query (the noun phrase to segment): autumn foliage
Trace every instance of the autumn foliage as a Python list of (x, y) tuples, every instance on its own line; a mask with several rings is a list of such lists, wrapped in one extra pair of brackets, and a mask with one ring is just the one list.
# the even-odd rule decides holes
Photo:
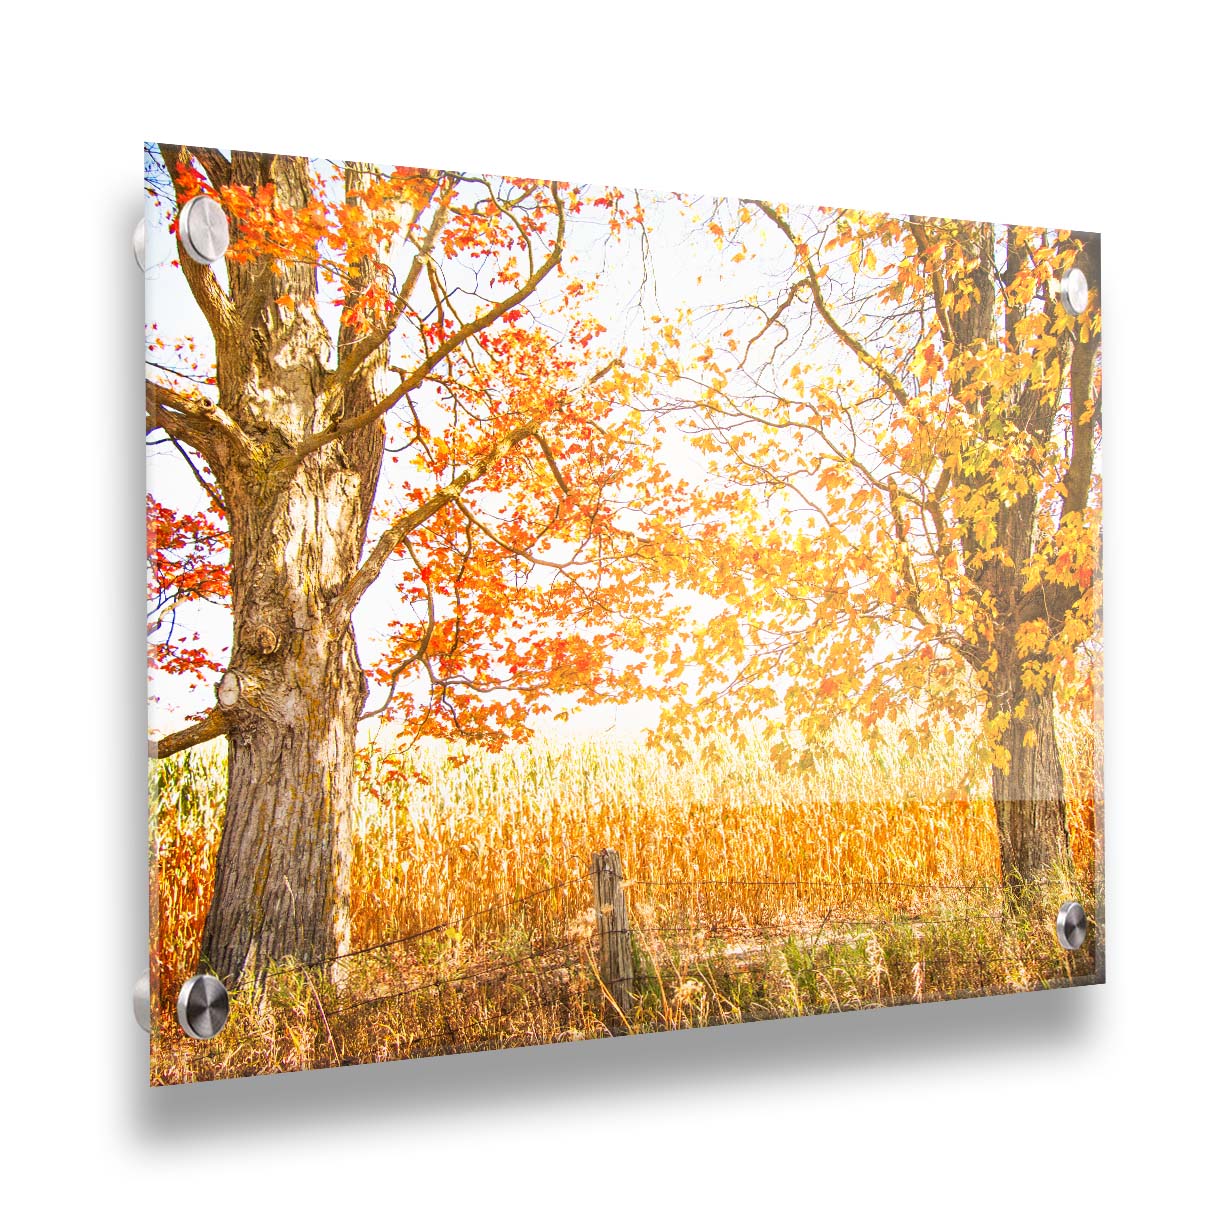
[[(394, 744), (383, 783), (425, 784), (414, 753), (425, 740), (500, 752), (581, 708), (647, 703), (650, 748), (709, 766), (752, 743), (781, 777), (801, 774), (843, 728), (918, 757), (937, 743), (964, 748), (944, 798), (954, 805), (989, 780), (999, 870), (1009, 888), (1066, 868), (1073, 850), (1058, 719), (1092, 720), (1098, 681), (1100, 592), (1100, 246), (1094, 235), (748, 200), (690, 200), (554, 182), (169, 146), (148, 149), (149, 217), (173, 236), (182, 205), (202, 192), (217, 198), (230, 222), (230, 246), (217, 268), (173, 258), (164, 270), (201, 322), (200, 334), (170, 337), (150, 319), (146, 408), (150, 445), (178, 452), (183, 484), (149, 499), (150, 667), (213, 681), (223, 666), (187, 613), (200, 600), (229, 612), (231, 697), (152, 746), (162, 756), (221, 735), (230, 740), (226, 825), (201, 959), (235, 977), (284, 956), (321, 960), (349, 941), (357, 725)], [(314, 846), (323, 864), (290, 881), (299, 845)], [(251, 855), (285, 863), (282, 883), (253, 872)], [(1088, 286), (1085, 304), (1063, 291), (1073, 272)]]
[(178, 606), (198, 600), (209, 600), (225, 605), (229, 592), (228, 568), (223, 557), (229, 541), (216, 513), (179, 514), (148, 496), (147, 503), (149, 636), (150, 667), (174, 674), (188, 673), (205, 680), (218, 666), (203, 647), (196, 645), (198, 632), (175, 634)]

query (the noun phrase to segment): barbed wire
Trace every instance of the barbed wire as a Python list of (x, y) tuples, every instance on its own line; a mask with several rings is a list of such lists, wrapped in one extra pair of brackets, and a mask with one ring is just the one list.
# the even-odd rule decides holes
[[(548, 955), (558, 950), (557, 944), (494, 966), (480, 967), (452, 977), (439, 979), (385, 995), (374, 996), (324, 1013), (329, 1018), (365, 1007), (400, 999), (429, 990), (436, 989), (462, 982), (476, 980), (487, 975), (504, 975), (508, 969)], [(582, 967), (591, 968), (586, 962), (571, 959), (549, 967), (554, 970), (565, 968)]]
[(541, 897), (561, 891), (589, 877), (589, 873), (535, 891), (520, 897), (512, 898), (456, 918), (447, 918), (436, 924), (395, 938), (314, 961), (294, 964), (266, 973), (264, 977), (269, 978), (300, 970), (317, 968), (339, 961), (401, 945), (451, 929), (458, 929), (465, 924), (503, 909), (525, 905)]
[[(744, 934), (759, 933), (803, 933), (803, 929), (794, 922), (745, 922), (715, 922), (698, 926), (660, 926), (632, 925), (631, 929), (634, 934), (671, 934), (700, 933), (711, 935), (726, 933)], [(812, 919), (808, 926), (867, 926), (918, 925), (951, 925), (965, 921), (963, 916), (932, 916), (919, 914), (899, 913), (884, 917), (861, 915), (827, 917), (822, 922)], [(971, 917), (988, 920), (999, 920), (1004, 916), (1000, 913), (975, 912)]]
[[(654, 880), (626, 874), (622, 888), (643, 887), (676, 890), (739, 888), (801, 888), (820, 894), (835, 890), (845, 895), (896, 890), (919, 891), (1003, 892), (1003, 885), (987, 880), (848, 880), (838, 877), (813, 877), (803, 880)], [(807, 930), (798, 929), (795, 922), (715, 922), (694, 926), (666, 925), (630, 927), (634, 935), (690, 934), (716, 939), (727, 934), (762, 935), (784, 933), (801, 938), (815, 934), (812, 949), (818, 947), (827, 927), (880, 927), (901, 924), (946, 925), (965, 921), (965, 916), (896, 912), (885, 915), (849, 914), (834, 915), (835, 905), (830, 905), (818, 922), (814, 916)], [(585, 871), (570, 878), (386, 940), (309, 962), (287, 965), (259, 976), (259, 983), (296, 971), (309, 970), (400, 946), (465, 925), (499, 911), (522, 907), (593, 878), (599, 869)], [(362, 1008), (461, 983), (504, 978), (513, 967), (563, 952), (564, 944), (557, 940), (547, 947), (497, 965), (478, 967), (461, 973), (352, 1003), (323, 1014), (326, 1019)], [(1009, 961), (1024, 963), (1047, 958), (1049, 951), (1019, 956), (974, 957), (960, 954), (954, 957), (917, 956), (915, 965), (981, 965)], [(549, 971), (576, 968), (599, 975), (589, 954), (586, 960), (564, 960), (548, 966)], [(1068, 879), (1068, 885), (1096, 889), (1100, 877)], [(974, 912), (971, 917), (995, 921), (1004, 918), (1003, 912)]]
[[(488, 984), (507, 976), (508, 971), (518, 966), (547, 956), (559, 949), (554, 945), (497, 965), (480, 967), (464, 973), (419, 984), (404, 990), (371, 997), (322, 1013), (329, 1020), (350, 1012), (411, 997), (424, 992), (463, 983)], [(1029, 965), (1050, 959), (1053, 953), (1049, 950), (1018, 954), (973, 955), (969, 954), (921, 954), (907, 958), (908, 966), (889, 965), (889, 952), (882, 950), (878, 976), (891, 977), (894, 972), (911, 975), (917, 970), (976, 967), (1005, 963)], [(655, 964), (635, 974), (604, 981), (605, 986), (610, 987), (624, 982), (655, 983), (663, 990), (666, 976)], [(598, 969), (589, 961), (568, 958), (547, 966), (547, 972), (575, 969), (598, 978)], [(1062, 952), (1063, 960), (1070, 960), (1076, 953)]]
[[(836, 888), (843, 891), (902, 890), (945, 890), (1005, 892), (1006, 888), (1000, 883), (984, 880), (970, 882), (934, 880), (904, 881), (886, 880), (849, 880), (820, 877), (802, 880), (658, 880), (629, 876), (622, 882), (625, 888), (640, 886), (674, 889), (696, 889), (710, 887), (789, 887), (819, 889)], [(1094, 887), (1100, 880), (1096, 877), (1074, 877), (1067, 880), (1068, 884)]]

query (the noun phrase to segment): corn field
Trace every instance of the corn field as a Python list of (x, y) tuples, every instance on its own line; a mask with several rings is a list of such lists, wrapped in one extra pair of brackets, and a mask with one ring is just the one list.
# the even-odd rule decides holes
[[(252, 1006), (245, 1040), (241, 1018), (206, 1050), (178, 1037), (169, 1016), (176, 985), (195, 972), (225, 800), (225, 747), (212, 744), (151, 764), (151, 967), (161, 1052), (153, 1072), (156, 1081), (256, 1073), (271, 1042), (278, 1060), (305, 1066), (600, 1035), (600, 1011), (562, 969), (553, 974), (551, 994), (509, 1002), (450, 996), (444, 1033), (442, 996), (420, 999), (386, 1032), (387, 1017), (368, 1016), (338, 1037), (323, 1018), (322, 990), (333, 1005), (396, 982), (513, 953), (549, 932), (586, 946), (594, 926), (590, 892), (582, 881), (593, 850), (614, 847), (622, 856), (640, 960), (651, 988), (629, 1030), (709, 1023), (1049, 984), (1025, 962), (1033, 945), (1052, 956), (1045, 969), (1066, 976), (1046, 933), (1013, 925), (1002, 933), (980, 919), (997, 904), (998, 848), (988, 784), (961, 776), (974, 748), (967, 735), (951, 733), (916, 760), (890, 742), (870, 744), (844, 729), (785, 773), (775, 769), (763, 744), (723, 745), (702, 760), (679, 764), (650, 749), (593, 742), (539, 743), (494, 755), (420, 746), (403, 755), (370, 744), (359, 755), (360, 781), (352, 866), (351, 948), (360, 949), (436, 927), (440, 935), (373, 968), (353, 961), (349, 972), (316, 985), (301, 975), (282, 976)], [(1095, 875), (1093, 728), (1067, 719), (1060, 724), (1074, 875), (1087, 880)], [(966, 932), (955, 951), (938, 953), (906, 916), (934, 910)], [(838, 903), (875, 924), (825, 930), (834, 887)], [(759, 953), (748, 999), (733, 986), (749, 946)], [(300, 1019), (300, 1029), (268, 1019), (277, 997)], [(804, 938), (826, 946), (820, 966), (799, 949)], [(456, 1009), (478, 1029), (465, 1040), (454, 1030)], [(525, 906), (503, 902), (542, 892)]]

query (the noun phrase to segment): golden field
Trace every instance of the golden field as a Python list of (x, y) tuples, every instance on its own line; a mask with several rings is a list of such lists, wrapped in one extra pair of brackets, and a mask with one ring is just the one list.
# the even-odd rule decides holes
[[(1098, 853), (1093, 821), (1095, 742), (1092, 727), (1066, 719), (1060, 725), (1075, 876), (1033, 890), (1022, 911), (1004, 910), (998, 887), (997, 843), (987, 785), (962, 777), (966, 761), (976, 759), (972, 738), (952, 731), (915, 760), (890, 741), (869, 745), (847, 728), (804, 757), (801, 768), (779, 774), (759, 742), (680, 765), (647, 748), (593, 742), (536, 744), (494, 755), (420, 746), (403, 758), (372, 745), (360, 755), (360, 803), (353, 848), (351, 949), (362, 949), (426, 930), (430, 933), (315, 970), (279, 966), (261, 988), (236, 992), (227, 1030), (207, 1044), (185, 1039), (172, 1018), (176, 987), (195, 971), (225, 796), (224, 746), (213, 744), (150, 765), (152, 969), (155, 1001), (151, 1077), (161, 1083), (602, 1036), (611, 1031), (646, 1031), (1065, 984), (1099, 978), (1104, 938), (1093, 922), (1085, 948), (1067, 955), (1053, 938), (1058, 903), (1074, 895), (1095, 920)], [(588, 871), (593, 850), (615, 848), (623, 859), (636, 966), (633, 1013), (611, 1017), (594, 968), (594, 911)]]

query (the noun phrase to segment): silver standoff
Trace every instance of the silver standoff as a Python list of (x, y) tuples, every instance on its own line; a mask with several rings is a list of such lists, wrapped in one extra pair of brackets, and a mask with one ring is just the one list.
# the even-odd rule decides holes
[(132, 236), (133, 249), (136, 261), (142, 271), (147, 271), (146, 256), (146, 239), (147, 233), (145, 220), (142, 216), (134, 228)]
[(133, 1012), (137, 1023), (146, 1033), (150, 1032), (150, 985), (149, 976), (147, 972), (138, 978), (133, 988), (132, 997)]
[(177, 1016), (180, 1027), (188, 1036), (198, 1040), (209, 1040), (221, 1032), (229, 1019), (229, 997), (225, 986), (215, 977), (201, 973), (187, 980), (180, 991), (177, 1003)]
[(1088, 303), (1089, 289), (1087, 280), (1083, 272), (1077, 268), (1073, 268), (1064, 276), (1059, 284), (1057, 292), (1058, 301), (1069, 314), (1077, 316), (1086, 310)]
[(189, 200), (179, 212), (178, 230), (185, 252), (196, 262), (209, 265), (224, 256), (230, 240), (228, 219), (221, 205), (212, 196), (198, 195)]
[(1057, 918), (1056, 927), (1058, 942), (1066, 951), (1075, 951), (1083, 945), (1087, 932), (1087, 918), (1081, 903), (1074, 901), (1067, 901), (1061, 906)]

